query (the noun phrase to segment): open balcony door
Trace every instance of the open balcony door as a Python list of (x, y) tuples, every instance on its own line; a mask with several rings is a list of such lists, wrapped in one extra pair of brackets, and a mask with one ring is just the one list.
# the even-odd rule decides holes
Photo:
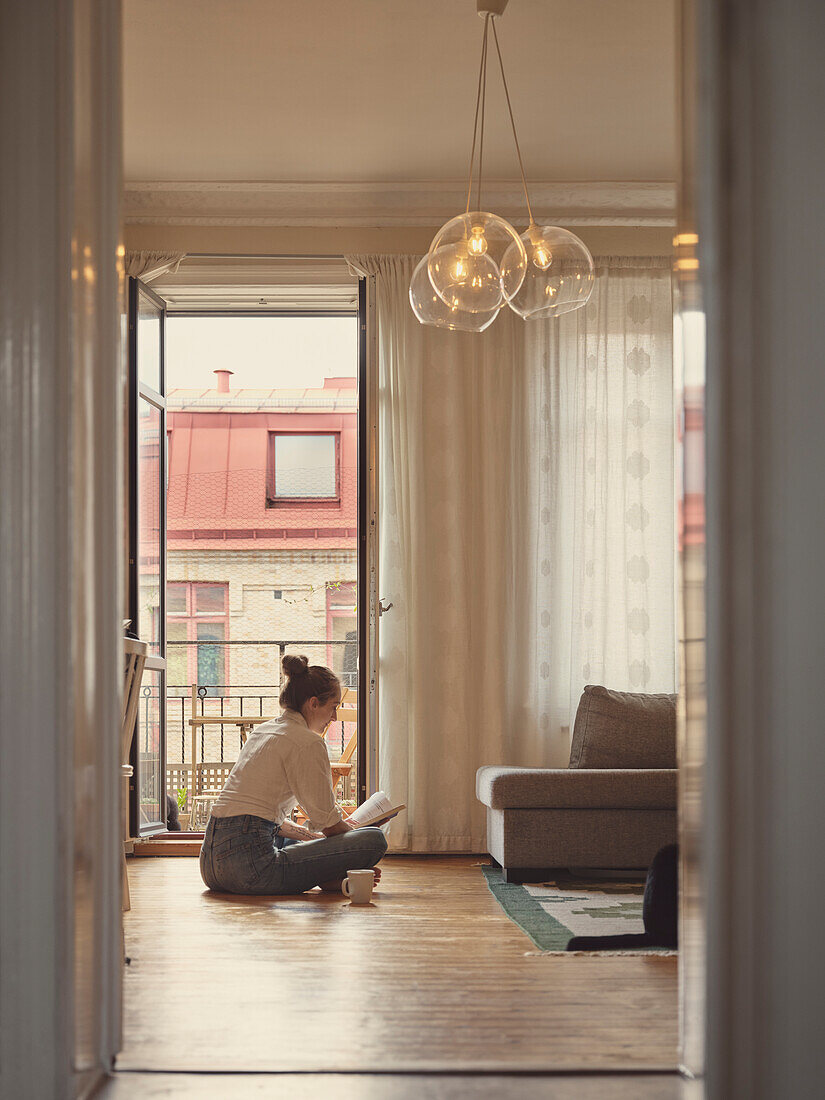
[(129, 608), (132, 630), (149, 646), (131, 755), (134, 772), (130, 788), (129, 820), (131, 836), (154, 834), (166, 830), (166, 486), (166, 426), (165, 303), (138, 279), (129, 278)]

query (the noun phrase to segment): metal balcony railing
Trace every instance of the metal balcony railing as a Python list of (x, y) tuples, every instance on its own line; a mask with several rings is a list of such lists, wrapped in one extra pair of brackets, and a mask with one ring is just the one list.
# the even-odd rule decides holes
[[(312, 663), (336, 665), (345, 693), (358, 690), (355, 660), (356, 644), (351, 640), (224, 640), (167, 642), (168, 649), (184, 647), (213, 649), (227, 647), (260, 647), (273, 651), (271, 662), (265, 662), (275, 675), (270, 682), (240, 682), (230, 674), (223, 682), (168, 684), (166, 708), (166, 754), (165, 767), (168, 792), (173, 795), (183, 788), (187, 789), (187, 804), (191, 804), (191, 796), (206, 787), (221, 786), (237, 757), (249, 728), (238, 724), (239, 718), (276, 715), (280, 712), (281, 660), (288, 651), (304, 653)], [(141, 753), (149, 759), (157, 759), (160, 742), (158, 684), (147, 684), (142, 689), (139, 743)], [(339, 760), (357, 727), (355, 721), (343, 720), (332, 724), (324, 735), (332, 764)], [(154, 769), (148, 769), (144, 778), (145, 796), (157, 799)], [(330, 649), (339, 651), (346, 646), (341, 660), (329, 659)], [(344, 782), (343, 795), (350, 798), (351, 782)], [(235, 662), (239, 672), (251, 662)], [(191, 720), (205, 717), (211, 721), (203, 724)], [(341, 664), (352, 667), (341, 673)], [(353, 754), (351, 763), (354, 768), (357, 758)], [(222, 659), (219, 668), (228, 667)], [(355, 704), (349, 702), (350, 713)]]
[[(228, 647), (262, 647), (277, 649), (278, 658), (272, 662), (277, 679), (269, 683), (242, 683), (230, 676), (227, 682), (198, 683), (196, 687), (197, 709), (193, 714), (192, 684), (167, 684), (167, 762), (185, 762), (191, 739), (189, 719), (196, 716), (225, 717), (228, 721), (220, 724), (210, 747), (216, 749), (218, 761), (235, 760), (242, 743), (242, 734), (235, 721), (238, 717), (277, 714), (280, 710), (278, 699), (282, 686), (280, 674), (282, 658), (289, 650), (305, 653), (312, 663), (327, 664), (329, 650), (344, 647), (342, 662), (333, 661), (334, 666), (343, 664), (345, 670), (337, 672), (344, 689), (357, 690), (356, 645), (352, 640), (244, 640), (169, 641), (166, 649), (183, 647), (213, 649)], [(325, 737), (333, 759), (343, 751), (351, 731), (352, 723), (341, 722), (332, 724)], [(200, 728), (200, 759), (205, 760), (209, 735), (205, 727)], [(146, 727), (150, 719), (151, 696), (157, 692), (154, 687), (145, 687)]]

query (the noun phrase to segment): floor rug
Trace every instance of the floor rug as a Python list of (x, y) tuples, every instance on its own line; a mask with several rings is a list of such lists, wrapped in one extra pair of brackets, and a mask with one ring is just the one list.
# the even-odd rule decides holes
[[(564, 952), (570, 939), (577, 935), (610, 935), (643, 933), (642, 908), (644, 883), (640, 881), (591, 880), (565, 875), (543, 883), (518, 885), (504, 882), (500, 868), (482, 864), (482, 870), (489, 888), (506, 915), (519, 927), (542, 952)], [(632, 948), (618, 953), (674, 954), (653, 948)]]

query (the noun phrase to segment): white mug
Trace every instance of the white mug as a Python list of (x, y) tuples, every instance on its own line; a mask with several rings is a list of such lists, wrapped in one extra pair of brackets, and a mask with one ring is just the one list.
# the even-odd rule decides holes
[(374, 884), (374, 873), (372, 869), (359, 869), (347, 871), (347, 877), (343, 880), (341, 889), (343, 894), (350, 899), (352, 904), (361, 905), (370, 904), (371, 897)]

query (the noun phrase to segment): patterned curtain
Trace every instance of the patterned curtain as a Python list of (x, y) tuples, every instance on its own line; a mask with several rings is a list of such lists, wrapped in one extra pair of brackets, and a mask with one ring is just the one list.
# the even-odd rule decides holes
[(668, 692), (675, 690), (675, 419), (670, 261), (666, 258), (599, 259), (595, 290), (586, 308), (566, 315), (557, 322), (526, 327), (528, 362), (535, 384), (531, 433), (536, 443), (533, 490), (539, 524), (532, 530), (535, 543), (535, 606), (540, 609), (536, 629), (539, 696), (548, 708), (539, 719), (547, 727), (569, 722), (585, 684), (594, 683), (621, 690)]
[(353, 257), (356, 269), (376, 276), (379, 335), (379, 389), (380, 595), (394, 606), (381, 620), (379, 658), (379, 786), (410, 809), (389, 827), (394, 848), (421, 851), (485, 850), (485, 816), (474, 792), (475, 771), (480, 765), (566, 766), (569, 754), (569, 729), (581, 689), (588, 681), (619, 689), (672, 692), (675, 683), (674, 500), (674, 410), (672, 364), (672, 312), (669, 260), (645, 258), (598, 260), (596, 286), (589, 306), (554, 321), (524, 322), (507, 308), (483, 335), (451, 333), (420, 326), (410, 310), (407, 291), (417, 257)]

